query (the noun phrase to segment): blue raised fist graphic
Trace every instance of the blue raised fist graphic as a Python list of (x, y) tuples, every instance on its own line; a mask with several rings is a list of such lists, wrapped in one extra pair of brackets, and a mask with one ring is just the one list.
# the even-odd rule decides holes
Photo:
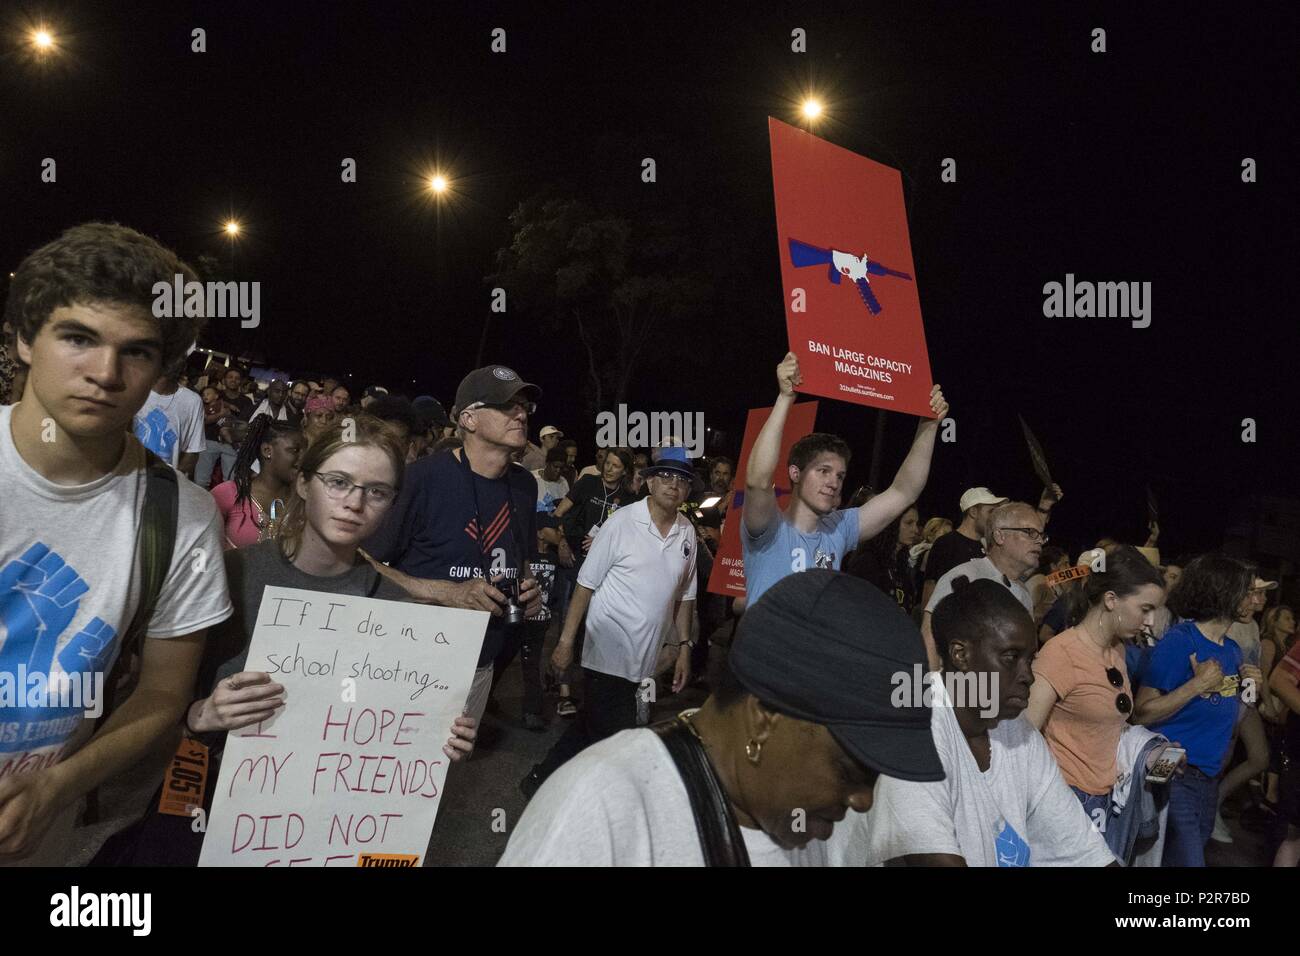
[(154, 408), (145, 416), (135, 418), (135, 434), (144, 446), (166, 461), (170, 461), (173, 447), (177, 439), (177, 433), (171, 429), (165, 414), (159, 408)]
[(70, 675), (81, 672), (92, 673), (105, 671), (117, 636), (115, 629), (100, 618), (96, 616), (63, 648), (58, 657), (62, 670)]
[(81, 597), (90, 589), (76, 570), (66, 564), (60, 555), (38, 542), (0, 571), (0, 621), (4, 622), (6, 633), (0, 652), (0, 670), (16, 674), (18, 665), (25, 664), (29, 672), (48, 673), (58, 639), (76, 615)]

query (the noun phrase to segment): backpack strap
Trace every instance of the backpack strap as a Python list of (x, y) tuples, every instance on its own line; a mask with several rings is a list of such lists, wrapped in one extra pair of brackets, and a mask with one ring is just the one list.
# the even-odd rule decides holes
[(749, 867), (751, 862), (727, 797), (701, 742), (681, 715), (675, 718), (652, 725), (671, 756), (686, 788), (706, 867)]
[[(137, 533), (136, 550), (140, 560), (142, 582), (140, 600), (133, 618), (123, 634), (115, 663), (105, 682), (103, 711), (96, 728), (100, 729), (110, 717), (118, 702), (119, 685), (124, 684), (130, 675), (134, 656), (141, 649), (148, 624), (156, 608), (157, 601), (171, 565), (178, 525), (179, 495), (178, 472), (146, 448), (146, 487), (141, 520)], [(97, 822), (99, 814), (97, 788), (88, 794), (85, 822)]]
[(140, 559), (142, 586), (140, 600), (134, 616), (123, 637), (114, 671), (107, 683), (105, 717), (111, 712), (118, 681), (112, 677), (121, 677), (125, 668), (129, 668), (132, 656), (142, 648), (146, 632), (171, 565), (178, 525), (179, 494), (178, 473), (152, 452), (146, 449), (146, 489), (136, 549)]

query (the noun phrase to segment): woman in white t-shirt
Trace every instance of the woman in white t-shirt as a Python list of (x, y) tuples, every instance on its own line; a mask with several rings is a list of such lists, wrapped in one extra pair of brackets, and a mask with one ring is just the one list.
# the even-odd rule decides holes
[[(923, 709), (893, 706), (889, 675), (896, 670), (921, 672), (925, 653), (918, 633), (889, 597), (859, 578), (818, 568), (778, 581), (746, 613), (719, 683), (702, 707), (656, 727), (626, 730), (586, 748), (545, 781), (514, 828), (501, 865), (554, 866), (828, 865), (841, 858), (834, 848), (849, 828), (840, 821), (868, 810), (879, 773), (917, 780), (938, 780), (941, 774)], [(693, 754), (699, 764), (677, 755)]]
[(952, 594), (937, 605), (932, 618), (934, 640), (943, 662), (941, 672), (929, 675), (934, 696), (930, 726), (946, 778), (938, 782), (918, 783), (882, 777), (876, 787), (874, 807), (865, 820), (857, 823), (848, 844), (849, 859), (873, 865), (944, 866), (1097, 866), (1118, 864), (1062, 778), (1042, 736), (1021, 715), (1028, 703), (1037, 641), (1031, 617), (1015, 597), (997, 581), (956, 578)]

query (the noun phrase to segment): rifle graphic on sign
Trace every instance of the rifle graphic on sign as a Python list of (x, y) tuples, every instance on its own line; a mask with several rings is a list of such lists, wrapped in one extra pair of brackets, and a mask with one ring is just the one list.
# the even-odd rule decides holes
[(870, 260), (865, 253), (860, 257), (847, 252), (814, 246), (795, 239), (789, 239), (789, 247), (792, 264), (797, 268), (828, 264), (828, 280), (834, 284), (840, 284), (842, 276), (848, 277), (856, 286), (871, 315), (877, 315), (883, 310), (874, 294), (868, 276), (891, 276), (911, 281), (912, 277), (906, 273), (890, 269), (877, 262)]

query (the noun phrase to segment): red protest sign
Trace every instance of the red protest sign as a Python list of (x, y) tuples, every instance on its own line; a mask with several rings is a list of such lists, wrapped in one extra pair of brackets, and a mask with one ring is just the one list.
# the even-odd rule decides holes
[[(707, 589), (711, 593), (742, 598), (745, 594), (744, 567), (740, 531), (748, 461), (757, 436), (774, 410), (770, 407), (749, 410), (730, 502), (722, 530), (721, 540), (712, 568)], [(814, 431), (818, 402), (795, 404), (788, 413), (782, 437), (779, 461), (774, 477), (778, 506), (783, 510), (788, 506), (791, 487), (786, 463), (793, 443)]]
[(899, 172), (769, 117), (778, 238), (790, 350), (798, 356), (803, 382), (798, 391), (928, 417), (932, 382)]

